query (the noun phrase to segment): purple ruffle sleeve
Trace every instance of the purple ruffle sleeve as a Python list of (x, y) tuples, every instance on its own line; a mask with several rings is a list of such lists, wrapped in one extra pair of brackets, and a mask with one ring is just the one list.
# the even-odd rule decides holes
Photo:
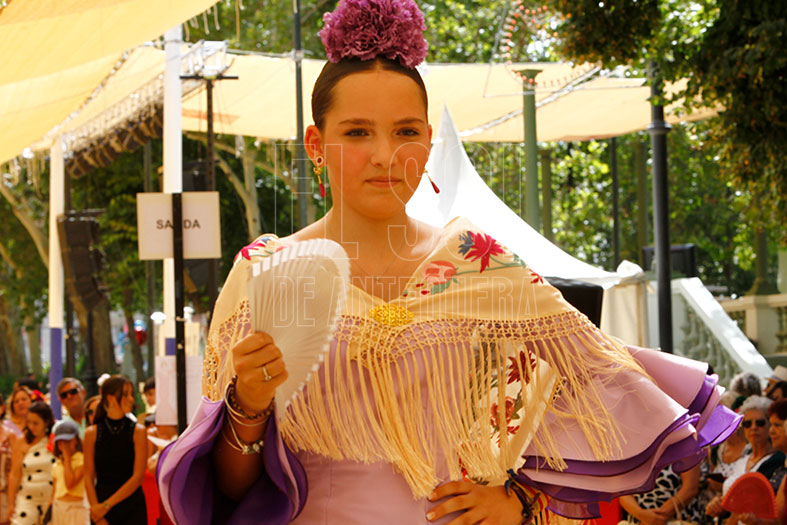
[(621, 455), (603, 463), (595, 460), (588, 450), (576, 446), (579, 435), (569, 429), (561, 439), (567, 444), (564, 456), (567, 468), (559, 472), (550, 468), (545, 459), (527, 451), (523, 467), (518, 471), (518, 480), (551, 496), (550, 510), (567, 517), (581, 519), (598, 517), (598, 502), (610, 500), (622, 495), (650, 491), (660, 470), (671, 464), (678, 473), (690, 469), (702, 460), (706, 453), (704, 449), (724, 441), (738, 426), (741, 417), (718, 403), (723, 389), (717, 385), (718, 375), (706, 375), (707, 364), (648, 349), (628, 347), (632, 354), (642, 366), (650, 378), (631, 372), (622, 373), (603, 395), (608, 397), (607, 405), (626, 438)]
[(175, 523), (187, 523), (191, 525), (208, 525), (218, 523), (230, 525), (261, 524), (275, 525), (288, 523), (299, 514), (305, 504), (307, 493), (307, 482), (305, 473), (299, 461), (284, 443), (279, 432), (275, 412), (271, 417), (265, 436), (264, 456), (265, 472), (248, 491), (242, 501), (234, 502), (225, 497), (216, 486), (213, 472), (212, 451), (215, 439), (219, 439), (222, 426), (227, 411), (223, 401), (212, 402), (203, 397), (191, 423), (179, 439), (163, 450), (158, 465), (157, 477), (164, 507)]

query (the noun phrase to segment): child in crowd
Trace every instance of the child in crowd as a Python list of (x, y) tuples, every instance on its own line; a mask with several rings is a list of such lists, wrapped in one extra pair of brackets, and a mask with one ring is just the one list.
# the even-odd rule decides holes
[(79, 427), (72, 420), (63, 420), (54, 427), (54, 451), (57, 461), (52, 470), (54, 481), (52, 522), (58, 525), (88, 525), (90, 516), (85, 497), (84, 474), (84, 457), (82, 451), (82, 443), (79, 437)]

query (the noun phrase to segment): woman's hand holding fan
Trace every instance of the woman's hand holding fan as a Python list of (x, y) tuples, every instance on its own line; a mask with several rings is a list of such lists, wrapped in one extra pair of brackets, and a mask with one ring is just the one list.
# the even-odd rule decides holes
[(276, 389), (287, 379), (288, 375), (282, 354), (270, 335), (264, 332), (253, 332), (237, 343), (233, 348), (233, 360), (237, 377), (236, 394), (238, 403), (249, 413), (260, 413), (269, 406), (275, 395)]

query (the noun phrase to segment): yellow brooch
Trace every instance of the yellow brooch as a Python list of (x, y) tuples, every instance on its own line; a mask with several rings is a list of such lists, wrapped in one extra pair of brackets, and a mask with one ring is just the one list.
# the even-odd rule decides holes
[(402, 306), (394, 304), (383, 304), (372, 308), (369, 312), (369, 316), (377, 322), (381, 324), (392, 326), (403, 326), (413, 321), (414, 314)]

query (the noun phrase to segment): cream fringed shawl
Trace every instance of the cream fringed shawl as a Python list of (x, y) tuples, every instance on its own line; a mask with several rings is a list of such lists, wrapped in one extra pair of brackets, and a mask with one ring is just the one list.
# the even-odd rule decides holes
[[(412, 275), (402, 295), (387, 303), (352, 286), (328, 358), (290, 407), (280, 427), (286, 444), (294, 450), (306, 450), (332, 458), (367, 462), (388, 461), (404, 476), (416, 497), (426, 497), (438, 482), (437, 466), (440, 461), (453, 480), (467, 476), (481, 482), (501, 483), (508, 469), (520, 467), (524, 452), (548, 458), (551, 468), (565, 468), (554, 436), (565, 426), (580, 427), (585, 442), (576, 446), (592, 451), (595, 460), (602, 461), (617, 457), (623, 436), (601, 400), (599, 389), (623, 369), (643, 371), (623, 346), (600, 331), (519, 258), (464, 219), (455, 219), (446, 227), (440, 244)], [(287, 246), (269, 234), (241, 250), (216, 306), (205, 358), (203, 393), (212, 400), (220, 399), (233, 372), (230, 348), (250, 331), (246, 284), (249, 264)], [(540, 424), (547, 413), (551, 414), (549, 425)]]

